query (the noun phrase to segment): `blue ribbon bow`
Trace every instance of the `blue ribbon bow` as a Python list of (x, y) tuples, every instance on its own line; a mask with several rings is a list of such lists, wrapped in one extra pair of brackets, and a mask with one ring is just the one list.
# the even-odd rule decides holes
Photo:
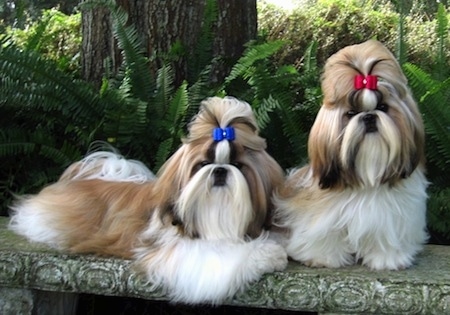
[(235, 140), (235, 131), (233, 127), (226, 127), (225, 129), (219, 128), (214, 128), (213, 131), (213, 137), (214, 141), (221, 141), (225, 139), (226, 140), (231, 141)]

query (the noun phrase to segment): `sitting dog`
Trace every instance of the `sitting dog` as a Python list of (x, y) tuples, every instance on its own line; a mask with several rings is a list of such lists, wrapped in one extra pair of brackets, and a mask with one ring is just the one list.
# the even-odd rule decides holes
[(289, 256), (310, 266), (338, 267), (353, 264), (358, 260), (372, 269), (400, 269), (409, 267), (427, 239), (426, 226), (426, 188), (428, 184), (424, 174), (424, 131), (421, 116), (408, 87), (406, 79), (393, 55), (378, 41), (370, 40), (361, 44), (346, 47), (327, 59), (322, 77), (323, 102), (310, 133), (308, 148), (310, 164), (291, 172), (284, 186), (276, 195), (276, 223), (290, 231), (286, 241), (286, 248)]

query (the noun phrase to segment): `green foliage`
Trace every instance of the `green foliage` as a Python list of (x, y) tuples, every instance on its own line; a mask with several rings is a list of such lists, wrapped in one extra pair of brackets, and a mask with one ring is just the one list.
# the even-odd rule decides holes
[(438, 189), (431, 187), (430, 197), (428, 203), (428, 218), (427, 216), (428, 223), (432, 228), (431, 232), (433, 237), (437, 243), (445, 243), (449, 246), (450, 232), (450, 205), (450, 187)]
[(403, 68), (423, 116), (426, 134), (427, 175), (431, 183), (429, 190), (430, 197), (428, 204), (428, 222), (432, 235), (437, 233), (450, 239), (450, 213), (449, 209), (450, 187), (450, 85), (450, 73), (444, 47), (448, 37), (448, 19), (443, 5), (440, 3), (436, 17), (436, 33), (438, 37), (436, 44), (436, 53), (431, 56), (434, 61), (433, 65), (429, 68), (434, 70), (429, 72), (416, 65), (409, 63), (404, 63)]
[(409, 79), (409, 83), (413, 90), (424, 118), (425, 126), (428, 138), (428, 142), (427, 155), (429, 162), (434, 164), (442, 171), (450, 171), (450, 109), (449, 105), (450, 99), (450, 78), (442, 82), (434, 79), (427, 73), (418, 67), (412, 64), (404, 64), (405, 73)]
[(40, 53), (41, 55), (56, 61), (60, 69), (67, 71), (77, 71), (79, 67), (79, 53), (81, 41), (81, 17), (80, 13), (67, 15), (55, 9), (43, 10), (40, 19), (32, 20), (28, 20), (26, 29), (7, 27), (5, 32), (16, 45), (26, 50), (32, 50)]
[(178, 87), (174, 87), (174, 73), (170, 65), (166, 64), (159, 69), (155, 78), (151, 76), (149, 69), (149, 59), (145, 57), (145, 53), (135, 28), (128, 24), (128, 17), (125, 11), (115, 5), (115, 1), (107, 0), (88, 1), (83, 4), (84, 8), (103, 6), (110, 10), (113, 23), (113, 32), (124, 57), (123, 67), (118, 77), (104, 79), (102, 93), (103, 97), (110, 96), (118, 101), (110, 104), (105, 111), (104, 124), (105, 135), (103, 137), (124, 153), (132, 152), (134, 158), (139, 159), (156, 171), (168, 157), (178, 146), (185, 127), (184, 121), (189, 102), (187, 84), (183, 83)]
[(6, 39), (0, 46), (0, 69), (2, 76), (0, 83), (0, 104), (2, 109), (0, 136), (0, 158), (2, 165), (0, 172), (0, 186), (4, 188), (2, 209), (6, 209), (6, 204), (11, 198), (11, 192), (20, 194), (34, 192), (46, 183), (56, 180), (66, 166), (82, 156), (92, 142), (99, 140), (111, 143), (124, 154), (132, 152), (134, 158), (139, 159), (155, 170), (159, 167), (176, 148), (183, 131), (183, 123), (188, 104), (188, 92), (186, 82), (177, 88), (173, 86), (173, 72), (168, 64), (162, 67), (155, 79), (148, 74), (148, 61), (143, 55), (143, 50), (135, 32), (127, 23), (126, 15), (119, 8), (109, 7), (113, 11), (114, 34), (124, 54), (124, 65), (120, 76), (115, 78), (105, 78), (100, 91), (96, 91), (90, 84), (74, 78), (73, 74), (60, 70), (55, 61), (44, 58), (34, 50), (22, 50)]
[(437, 74), (437, 79), (443, 79), (447, 77), (450, 73), (449, 65), (448, 60), (446, 54), (449, 30), (449, 25), (448, 16), (445, 9), (444, 5), (439, 4), (437, 13), (436, 18), (437, 23), (436, 28), (436, 33), (438, 37), (437, 52), (433, 70), (433, 73)]
[(450, 87), (450, 77), (443, 81), (436, 80), (423, 70), (416, 66), (411, 64), (405, 64), (404, 69), (419, 105), (421, 111), (423, 115), (427, 139), (426, 146), (428, 177), (431, 182), (429, 193), (430, 195), (428, 207), (428, 221), (433, 230), (443, 234), (447, 237), (450, 237), (450, 210), (449, 206), (450, 190)]
[[(274, 66), (273, 57), (280, 50), (285, 48), (288, 43), (281, 41), (276, 41), (250, 45), (244, 52), (225, 80), (223, 88), (226, 94), (235, 95), (247, 101), (251, 104), (263, 135), (268, 139), (268, 150), (280, 164), (286, 168), (298, 164), (306, 158), (306, 146), (308, 134), (319, 105), (320, 90), (317, 83), (319, 72), (315, 59), (317, 44), (312, 42), (304, 57), (304, 65), (300, 70), (291, 65)], [(302, 90), (302, 86), (314, 86), (314, 88), (309, 88)]]
[(209, 67), (213, 59), (212, 44), (214, 40), (214, 35), (213, 28), (214, 24), (217, 20), (218, 14), (218, 5), (216, 0), (206, 0), (204, 15), (200, 33), (199, 39), (194, 51), (193, 56), (188, 56), (188, 72), (187, 81), (190, 82), (196, 81), (204, 70)]
[[(384, 0), (374, 1), (352, 0), (341, 0), (337, 1), (325, 0), (318, 1), (301, 1), (297, 7), (290, 13), (266, 4), (262, 1), (258, 1), (259, 27), (268, 40), (286, 40), (290, 43), (284, 50), (279, 52), (277, 59), (283, 64), (287, 63), (296, 65), (301, 62), (301, 58), (305, 53), (306, 47), (313, 41), (318, 42), (317, 59), (319, 67), (323, 65), (326, 59), (342, 47), (364, 41), (371, 38), (375, 38), (381, 41), (392, 51), (406, 60), (419, 66), (428, 71), (432, 71), (431, 67), (435, 62), (433, 57), (438, 46), (436, 44), (439, 37), (436, 31), (437, 19), (432, 17), (426, 9), (433, 6), (420, 6), (421, 1), (414, 1), (400, 0), (398, 5), (393, 5), (394, 1)], [(450, 59), (450, 43), (447, 39), (443, 44), (445, 48), (443, 52), (447, 65)], [(449, 16), (448, 8), (441, 14)], [(400, 4), (403, 5), (403, 15), (400, 14)], [(399, 32), (399, 28), (403, 28), (403, 32)]]
[[(98, 122), (95, 118), (101, 115), (103, 104), (87, 83), (77, 80), (61, 71), (53, 61), (46, 60), (34, 51), (23, 51), (11, 45), (4, 44), (0, 46), (0, 70), (2, 74), (0, 81), (0, 103), (2, 114), (0, 118), (0, 159), (2, 167), (0, 171), (0, 186), (2, 186), (2, 201), (5, 202), (11, 199), (11, 192), (20, 193), (31, 192), (48, 182), (56, 179), (61, 172), (61, 168), (67, 165), (81, 156), (79, 148), (88, 145), (92, 139), (92, 133), (97, 127)], [(4, 202), (1, 208), (6, 209)]]
[(277, 11), (266, 7), (261, 3), (259, 12), (260, 27), (270, 40), (283, 39), (289, 41), (290, 45), (280, 53), (278, 58), (284, 63), (290, 63), (297, 64), (301, 62), (301, 57), (310, 43), (314, 41), (318, 43), (317, 57), (318, 65), (322, 66), (326, 59), (342, 47), (372, 38), (376, 38), (387, 43), (394, 43), (397, 36), (396, 29), (398, 15), (390, 9), (390, 5), (380, 6), (378, 1), (353, 1), (342, 0), (338, 1), (314, 1), (313, 3), (301, 4), (292, 12)]
[(75, 7), (79, 2), (79, 0), (66, 0), (62, 1), (58, 0), (47, 0), (43, 1), (29, 0), (0, 0), (0, 33), (3, 33), (7, 26), (12, 26), (23, 29), (27, 27), (30, 21), (35, 21), (39, 19), (42, 11), (57, 7), (59, 11), (65, 14), (69, 14), (73, 13)]

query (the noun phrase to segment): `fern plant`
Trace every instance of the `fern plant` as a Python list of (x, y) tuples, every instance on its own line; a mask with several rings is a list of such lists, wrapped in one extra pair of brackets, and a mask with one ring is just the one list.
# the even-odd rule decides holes
[(442, 234), (446, 237), (450, 238), (450, 209), (449, 205), (450, 187), (450, 109), (449, 104), (450, 102), (450, 77), (443, 81), (437, 80), (427, 73), (415, 65), (408, 63), (404, 65), (404, 70), (417, 100), (424, 119), (427, 141), (426, 149), (427, 159), (428, 178), (431, 183), (429, 191), (430, 195), (428, 207), (428, 219), (431, 229)]
[(448, 34), (448, 20), (443, 4), (439, 4), (436, 16), (437, 23), (436, 32), (438, 36), (438, 48), (431, 74), (416, 65), (409, 63), (403, 64), (403, 68), (418, 104), (423, 117), (426, 134), (427, 175), (430, 182), (428, 208), (428, 224), (434, 241), (441, 243), (448, 243), (450, 239), (450, 168), (450, 106), (450, 77), (444, 49)]
[[(99, 140), (113, 145), (123, 154), (141, 160), (155, 172), (178, 147), (188, 121), (197, 110), (200, 100), (215, 94), (217, 90), (208, 86), (209, 72), (213, 61), (207, 62), (208, 51), (196, 63), (189, 81), (176, 86), (170, 60), (159, 69), (154, 78), (148, 70), (150, 60), (146, 57), (136, 30), (132, 25), (128, 25), (128, 15), (112, 0), (93, 0), (82, 3), (83, 10), (102, 6), (108, 8), (111, 13), (113, 32), (123, 56), (123, 64), (118, 74), (112, 77), (106, 73), (99, 91), (90, 84), (75, 78), (73, 73), (67, 73), (59, 69), (56, 61), (44, 58), (31, 45), (29, 49), (18, 49), (8, 37), (0, 43), (0, 70), (2, 74), (0, 81), (0, 161), (2, 165), (0, 172), (0, 186), (2, 190), (2, 209), (4, 214), (13, 192), (19, 194), (35, 192), (45, 184), (55, 180), (67, 165), (81, 158), (91, 144)], [(207, 23), (212, 23), (217, 12), (215, 1), (209, 0), (205, 18)], [(200, 46), (212, 45), (213, 36), (205, 25)], [(40, 23), (40, 32), (30, 39), (34, 42), (40, 42), (40, 35), (44, 36), (46, 23)]]
[(263, 135), (267, 138), (269, 151), (282, 166), (286, 168), (302, 163), (306, 158), (306, 147), (308, 134), (318, 108), (320, 104), (320, 90), (318, 82), (319, 72), (315, 58), (317, 45), (314, 41), (306, 51), (302, 69), (296, 69), (293, 65), (274, 66), (273, 56), (287, 44), (283, 40), (250, 45), (232, 69), (230, 74), (225, 80), (223, 87), (225, 94), (235, 95), (249, 102), (253, 108)]
[(0, 118), (0, 159), (2, 166), (0, 170), (0, 184), (2, 188), (2, 209), (6, 209), (5, 203), (11, 198), (11, 192), (19, 193), (32, 192), (43, 184), (56, 179), (62, 168), (81, 156), (80, 147), (86, 146), (93, 138), (93, 131), (98, 128), (99, 119), (105, 104), (86, 82), (77, 80), (58, 69), (57, 63), (46, 60), (33, 51), (23, 51), (4, 42), (0, 45), (0, 70), (2, 74), (0, 81), (0, 105), (2, 114)]
[(120, 101), (111, 103), (106, 109), (104, 120), (104, 138), (116, 147), (123, 153), (132, 153), (133, 157), (141, 160), (156, 171), (179, 144), (179, 140), (183, 130), (183, 122), (189, 103), (188, 97), (187, 84), (183, 83), (178, 87), (174, 87), (174, 72), (169, 64), (163, 65), (157, 72), (156, 77), (152, 77), (149, 68), (149, 60), (146, 56), (138, 35), (133, 25), (128, 25), (128, 14), (111, 0), (100, 0), (98, 1), (88, 1), (83, 4), (84, 9), (102, 6), (108, 8), (111, 13), (111, 19), (113, 23), (113, 33), (122, 52), (124, 62), (118, 77), (105, 78), (101, 93), (104, 97), (110, 96)]
[(196, 82), (203, 72), (208, 69), (213, 61), (213, 43), (215, 35), (213, 28), (214, 24), (217, 20), (218, 16), (218, 4), (216, 0), (206, 0), (205, 6), (199, 38), (192, 55), (187, 57), (188, 59), (188, 71), (187, 82)]
[(449, 38), (449, 23), (446, 10), (443, 4), (439, 2), (438, 9), (436, 15), (437, 26), (436, 27), (436, 33), (438, 37), (438, 44), (437, 55), (435, 59), (434, 67), (433, 71), (436, 75), (436, 78), (442, 80), (449, 76), (450, 71), (446, 54), (446, 43)]
[(56, 61), (46, 59), (34, 51), (17, 49), (7, 38), (0, 45), (0, 70), (2, 74), (0, 81), (0, 103), (2, 115), (0, 117), (0, 159), (2, 164), (0, 182), (2, 189), (2, 203), (3, 215), (13, 193), (21, 194), (34, 192), (45, 184), (55, 180), (66, 166), (81, 157), (93, 142), (99, 140), (111, 143), (124, 154), (132, 153), (133, 157), (141, 160), (156, 171), (169, 154), (174, 151), (183, 132), (183, 121), (189, 102), (186, 82), (177, 88), (173, 87), (173, 73), (168, 65), (161, 67), (156, 78), (151, 78), (146, 70), (149, 62), (144, 56), (139, 42), (130, 26), (126, 26), (126, 15), (116, 7), (111, 7), (114, 12), (113, 16), (115, 36), (124, 54), (124, 63), (121, 76), (114, 78), (105, 78), (100, 91), (84, 81), (76, 79), (70, 74), (59, 70)]

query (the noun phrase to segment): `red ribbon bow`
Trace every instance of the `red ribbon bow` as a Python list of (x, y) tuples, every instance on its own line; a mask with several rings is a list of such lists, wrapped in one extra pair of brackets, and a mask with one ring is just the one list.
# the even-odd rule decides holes
[(365, 88), (372, 90), (376, 90), (377, 88), (377, 77), (373, 75), (366, 75), (368, 76), (360, 75), (356, 75), (354, 81), (354, 86), (357, 90)]

